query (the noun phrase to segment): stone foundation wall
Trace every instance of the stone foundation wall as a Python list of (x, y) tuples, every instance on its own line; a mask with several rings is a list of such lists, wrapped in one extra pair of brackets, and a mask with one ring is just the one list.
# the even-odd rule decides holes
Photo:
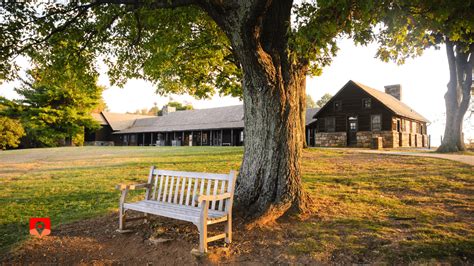
[[(402, 143), (401, 147), (428, 147), (428, 136), (424, 134), (412, 133), (403, 133), (405, 132), (401, 133), (402, 139)], [(395, 133), (398, 135), (397, 131)]]
[(114, 142), (112, 141), (88, 141), (83, 143), (85, 144), (83, 145), (88, 146), (114, 146)]
[[(357, 147), (371, 148), (372, 137), (382, 137), (383, 148), (413, 147), (428, 147), (428, 136), (423, 134), (408, 133), (392, 131), (382, 131), (378, 132), (366, 131), (359, 131), (357, 134)], [(320, 147), (343, 147), (347, 146), (347, 136), (346, 132), (317, 132), (315, 135), (315, 146)], [(401, 146), (399, 145), (400, 141), (400, 133), (401, 135)]]
[(390, 131), (382, 131), (378, 132), (366, 131), (361, 131), (357, 132), (357, 147), (371, 148), (371, 144), (372, 138), (378, 137), (382, 137), (383, 148), (393, 148), (396, 139), (396, 132)]
[(318, 147), (343, 147), (347, 146), (347, 137), (346, 132), (317, 132), (315, 135), (315, 146)]

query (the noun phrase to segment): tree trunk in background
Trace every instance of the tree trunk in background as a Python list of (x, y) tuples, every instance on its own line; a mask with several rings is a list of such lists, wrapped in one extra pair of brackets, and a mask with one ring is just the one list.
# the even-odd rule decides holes
[(471, 96), (473, 62), (474, 50), (474, 45), (470, 46), (468, 51), (463, 51), (460, 46), (449, 40), (446, 40), (446, 46), (450, 75), (450, 80), (447, 86), (448, 90), (445, 95), (446, 109), (446, 124), (444, 136), (441, 146), (436, 150), (439, 152), (450, 152), (465, 151), (465, 146), (463, 136), (463, 119), (469, 105)]
[[(280, 1), (242, 1), (231, 9), (216, 10), (211, 7), (204, 8), (224, 31), (230, 40), (235, 55), (238, 59), (243, 71), (243, 85), (245, 134), (245, 150), (236, 189), (236, 208), (242, 210), (248, 218), (258, 218), (262, 223), (275, 219), (290, 210), (300, 211), (305, 209), (306, 197), (302, 187), (300, 162), (304, 140), (305, 80), (307, 64), (290, 60), (287, 35), (290, 30), (292, 0), (282, 0)], [(232, 10), (226, 14), (223, 10)]]

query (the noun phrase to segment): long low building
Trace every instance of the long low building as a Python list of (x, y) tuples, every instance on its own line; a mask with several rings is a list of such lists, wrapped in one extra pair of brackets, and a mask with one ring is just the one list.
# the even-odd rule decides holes
[[(86, 132), (85, 141), (87, 145), (145, 146), (153, 145), (160, 146), (240, 146), (244, 144), (244, 113), (242, 104), (234, 106), (180, 111), (176, 111), (173, 107), (163, 107), (162, 116), (146, 116), (105, 112), (94, 114), (94, 118), (100, 123), (101, 127), (98, 131)], [(315, 108), (307, 109), (306, 120), (307, 126), (314, 121), (313, 117), (319, 109)], [(308, 134), (308, 142), (315, 141), (309, 137), (315, 134)], [(308, 132), (312, 130), (307, 128)]]

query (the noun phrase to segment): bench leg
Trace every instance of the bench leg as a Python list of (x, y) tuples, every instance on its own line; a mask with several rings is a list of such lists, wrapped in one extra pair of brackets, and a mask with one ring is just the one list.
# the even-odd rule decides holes
[(199, 246), (199, 252), (204, 253), (208, 252), (207, 251), (207, 224), (206, 222), (202, 223), (201, 221), (201, 224), (199, 226), (199, 241), (200, 239)]
[(125, 213), (122, 207), (121, 207), (119, 211), (119, 230), (121, 231), (125, 230)]
[(225, 235), (226, 233), (225, 241), (228, 245), (229, 244), (232, 242), (232, 216), (230, 215), (229, 214), (228, 219), (224, 227), (225, 229)]
[(119, 204), (119, 230), (121, 231), (125, 230), (125, 215), (124, 204), (126, 196), (128, 192), (128, 188), (124, 190), (123, 189)]

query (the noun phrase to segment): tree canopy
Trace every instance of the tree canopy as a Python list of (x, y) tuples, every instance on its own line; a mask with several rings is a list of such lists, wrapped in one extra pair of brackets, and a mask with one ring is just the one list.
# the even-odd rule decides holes
[(312, 99), (311, 95), (307, 94), (306, 97), (306, 108), (313, 108), (317, 107), (316, 102)]
[[(12, 79), (17, 77), (17, 65), (8, 63), (19, 54), (34, 58), (41, 58), (46, 62), (50, 55), (62, 53), (56, 48), (67, 41), (69, 51), (67, 56), (85, 56), (89, 58), (101, 58), (108, 66), (108, 72), (112, 85), (123, 85), (129, 78), (140, 78), (153, 82), (160, 94), (179, 94), (188, 93), (198, 98), (210, 97), (217, 92), (223, 95), (242, 96), (241, 82), (242, 78), (241, 63), (237, 58), (226, 34), (206, 12), (207, 1), (186, 1), (192, 5), (178, 4), (182, 1), (137, 1), (135, 5), (130, 1), (98, 1), (42, 2), (38, 4), (27, 1), (23, 3), (6, 2), (0, 9), (4, 21), (1, 25), (0, 38), (5, 41), (0, 45), (0, 79)], [(321, 1), (317, 5), (311, 2), (295, 3), (292, 9), (295, 21), (288, 35), (292, 61), (309, 65), (308, 74), (319, 75), (323, 66), (330, 63), (332, 56), (337, 52), (336, 37), (343, 31), (359, 24), (358, 19), (349, 24), (344, 17), (360, 15), (351, 12), (350, 4), (332, 6), (330, 1)], [(92, 71), (95, 67), (93, 59), (86, 62)], [(161, 6), (180, 7), (168, 9)]]
[[(98, 125), (91, 116), (91, 112), (97, 107), (102, 98), (103, 87), (97, 86), (97, 73), (90, 70), (83, 57), (69, 57), (60, 55), (43, 60), (40, 56), (35, 63), (36, 67), (28, 71), (28, 78), (23, 80), (21, 87), (14, 89), (22, 97), (10, 102), (9, 107), (2, 111), (5, 115), (21, 120), (26, 132), (26, 146), (34, 147), (41, 146), (57, 146), (66, 140), (82, 145), (84, 128), (95, 129)], [(61, 47), (58, 52), (66, 54), (70, 52), (66, 47)], [(82, 68), (79, 72), (77, 68)]]

